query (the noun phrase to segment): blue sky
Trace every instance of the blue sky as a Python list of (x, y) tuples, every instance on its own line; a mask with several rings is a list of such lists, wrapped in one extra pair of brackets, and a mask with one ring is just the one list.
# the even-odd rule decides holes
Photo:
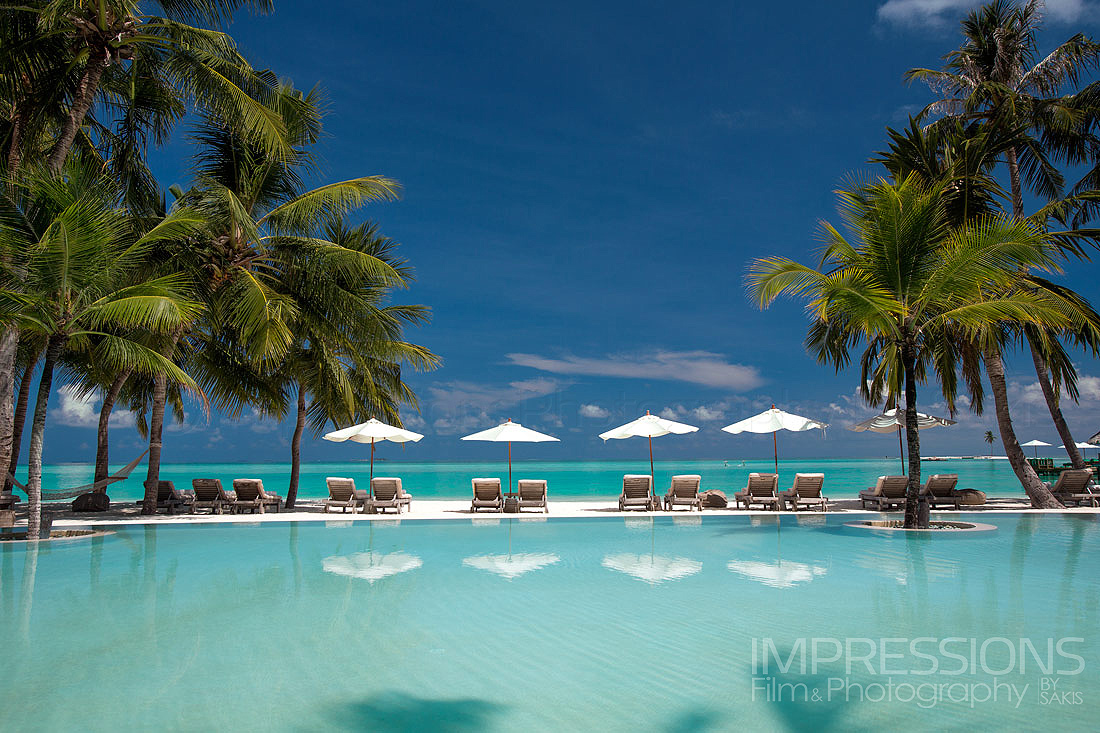
[[(406, 186), (401, 202), (366, 209), (416, 266), (417, 284), (400, 299), (432, 306), (434, 323), (410, 334), (444, 358), (442, 369), (409, 378), (422, 399), (422, 413), (408, 415), (405, 424), (428, 435), (418, 446), (380, 450), (407, 459), (475, 459), (498, 456), (496, 446), (460, 443), (458, 437), (508, 417), (562, 437), (562, 443), (525, 447), (525, 457), (556, 459), (633, 457), (642, 447), (627, 440), (603, 444), (594, 436), (649, 409), (702, 427), (694, 436), (665, 438), (657, 450), (662, 457), (732, 458), (771, 455), (770, 437), (728, 436), (717, 428), (774, 404), (833, 424), (825, 439), (816, 433), (782, 438), (790, 456), (880, 456), (897, 449), (891, 438), (849, 433), (843, 427), (874, 413), (856, 398), (857, 374), (819, 366), (801, 348), (807, 323), (801, 305), (787, 302), (760, 313), (746, 299), (742, 279), (753, 256), (782, 255), (812, 262), (819, 219), (836, 220), (834, 190), (850, 176), (877, 172), (865, 162), (884, 143), (886, 125), (898, 126), (931, 98), (927, 90), (902, 84), (902, 73), (912, 66), (933, 66), (960, 41), (956, 23), (972, 3), (961, 0), (900, 0), (834, 3), (503, 2), (307, 3), (280, 1), (271, 17), (240, 16), (231, 29), (249, 58), (306, 88), (318, 83), (328, 91), (331, 112), (322, 151), (325, 180), (381, 173)], [(290, 425), (213, 417), (209, 424), (193, 409), (186, 424), (169, 428), (164, 460), (286, 460)], [(60, 393), (50, 417), (46, 461), (92, 458), (96, 402), (82, 403)], [(1057, 444), (1027, 359), (1009, 361), (1014, 416), (1023, 441), (1036, 436)], [(986, 452), (981, 436), (995, 424), (991, 414), (961, 414), (959, 426), (922, 435), (925, 453)], [(1097, 2), (1049, 1), (1044, 42), (1052, 45), (1079, 30), (1099, 36)], [(1100, 367), (1081, 353), (1083, 405), (1066, 410), (1080, 440), (1100, 429)], [(154, 158), (163, 183), (186, 182), (186, 146), (176, 143)], [(305, 460), (359, 458), (363, 447), (305, 439)], [(139, 441), (127, 415), (116, 418), (114, 457), (127, 458)], [(1095, 288), (1094, 267), (1086, 264), (1067, 280), (1087, 294)], [(920, 399), (929, 412), (943, 411), (933, 386)]]

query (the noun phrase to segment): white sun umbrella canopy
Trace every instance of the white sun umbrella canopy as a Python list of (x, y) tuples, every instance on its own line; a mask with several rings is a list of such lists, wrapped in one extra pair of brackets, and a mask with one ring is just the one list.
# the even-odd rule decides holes
[(322, 439), (335, 442), (351, 441), (361, 443), (369, 443), (371, 448), (370, 476), (373, 480), (373, 468), (375, 443), (382, 441), (388, 441), (400, 443), (411, 442), (417, 442), (422, 439), (424, 435), (384, 423), (374, 418), (370, 418), (367, 422), (330, 432), (324, 435)]
[(624, 439), (634, 437), (647, 437), (649, 444), (649, 454), (651, 466), (651, 485), (654, 471), (653, 464), (652, 438), (670, 434), (685, 434), (698, 431), (698, 427), (692, 426), (652, 415), (647, 410), (646, 414), (626, 424), (600, 434), (598, 437), (605, 441), (612, 439)]
[[(1051, 444), (1041, 440), (1035, 439), (1021, 445), (1021, 447), (1031, 447), (1035, 450), (1033, 452), (1036, 459), (1037, 457), (1037, 451), (1038, 447), (1050, 447)], [(1089, 447), (1095, 447), (1094, 445)]]
[[(899, 452), (902, 462), (902, 473), (905, 473), (904, 454), (901, 441), (901, 430), (905, 425), (905, 409), (891, 408), (878, 415), (851, 426), (847, 429), (858, 432), (868, 431), (883, 434), (897, 431), (899, 440)], [(918, 430), (922, 430), (935, 427), (955, 425), (956, 421), (944, 418), (932, 416), (918, 412), (917, 417)]]
[(497, 426), (460, 438), (464, 441), (477, 441), (504, 442), (508, 443), (509, 485), (508, 490), (510, 494), (512, 487), (511, 442), (559, 442), (558, 438), (532, 430), (510, 420)]
[(786, 430), (796, 432), (818, 429), (823, 430), (829, 426), (825, 423), (779, 410), (773, 405), (770, 409), (758, 414), (722, 428), (723, 431), (733, 434), (739, 434), (744, 432), (759, 433), (773, 433), (773, 448), (776, 472), (778, 475), (778, 457), (776, 433), (780, 430)]

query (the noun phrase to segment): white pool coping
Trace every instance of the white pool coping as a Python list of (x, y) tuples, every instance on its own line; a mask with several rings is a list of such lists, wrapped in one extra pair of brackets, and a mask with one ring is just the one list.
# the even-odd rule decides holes
[[(622, 516), (696, 517), (707, 516), (777, 516), (777, 512), (769, 510), (707, 509), (702, 512), (684, 510), (647, 512), (635, 511), (619, 512), (614, 497), (595, 500), (550, 500), (546, 514), (529, 510), (516, 514), (482, 512), (470, 513), (470, 500), (419, 500), (413, 499), (410, 512), (369, 514), (334, 511), (322, 513), (320, 499), (301, 500), (293, 511), (235, 514), (163, 514), (143, 516), (132, 502), (113, 505), (108, 512), (72, 514), (65, 505), (46, 505), (55, 527), (92, 526), (115, 524), (183, 524), (316, 521), (353, 522), (402, 519), (407, 520), (448, 520), (460, 519), (489, 520), (505, 518), (534, 519), (544, 518), (592, 518)], [(1100, 508), (1080, 507), (1055, 510), (1031, 509), (1023, 500), (1015, 498), (990, 499), (986, 505), (954, 511), (934, 511), (932, 515), (944, 518), (965, 513), (1013, 513), (1098, 514)], [(858, 498), (831, 501), (828, 514), (859, 515), (879, 515), (883, 513), (860, 508)], [(819, 511), (785, 511), (778, 514), (806, 516), (823, 516)], [(25, 503), (21, 503), (17, 525), (25, 525)], [(890, 512), (895, 516), (901, 512)]]

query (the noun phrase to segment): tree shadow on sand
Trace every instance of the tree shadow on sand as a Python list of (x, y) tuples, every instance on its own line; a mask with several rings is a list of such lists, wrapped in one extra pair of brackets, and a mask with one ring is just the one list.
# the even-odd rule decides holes
[(397, 692), (376, 695), (358, 702), (352, 702), (341, 706), (329, 712), (329, 718), (333, 727), (344, 730), (367, 730), (377, 733), (404, 731), (431, 731), (441, 733), (462, 733), (466, 731), (480, 731), (490, 729), (497, 718), (505, 711), (506, 707), (493, 702), (473, 698), (441, 700), (417, 697)]

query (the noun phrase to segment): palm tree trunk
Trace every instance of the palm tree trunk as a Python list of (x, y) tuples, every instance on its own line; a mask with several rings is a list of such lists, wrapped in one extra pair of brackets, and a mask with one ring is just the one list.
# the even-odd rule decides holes
[(296, 424), (291, 443), (291, 463), (290, 482), (287, 493), (286, 504), (287, 509), (294, 507), (298, 488), (300, 471), (300, 445), (305, 426), (307, 414), (306, 410), (307, 406), (304, 387), (299, 382), (298, 386)]
[(105, 393), (101, 407), (97, 431), (97, 448), (94, 481), (99, 482), (107, 478), (109, 470), (109, 423), (113, 407), (124, 385), (132, 371), (128, 369), (118, 375)]
[(48, 159), (48, 168), (55, 173), (62, 168), (98, 90), (100, 80), (109, 63), (109, 59), (101, 57), (93, 57), (88, 60), (77, 88), (77, 92), (68, 113), (63, 121), (61, 131)]
[(1011, 465), (1034, 508), (1054, 509), (1063, 508), (1061, 504), (1043, 484), (1034, 470), (1028, 462), (1015, 434), (1009, 410), (1004, 366), (999, 352), (993, 348), (986, 348), (982, 354), (994, 399), (998, 426), (1004, 448)]
[(9, 466), (11, 462), (13, 444), (15, 432), (14, 415), (15, 363), (19, 340), (19, 330), (14, 327), (7, 327), (0, 336), (0, 466)]
[(13, 181), (21, 165), (22, 156), (23, 134), (25, 119), (21, 105), (15, 104), (11, 117), (11, 129), (7, 159), (7, 172)]
[[(159, 373), (155, 377), (149, 428), (149, 446), (147, 478), (144, 485), (145, 491), (141, 514), (155, 514), (156, 510), (157, 490), (161, 460), (163, 426), (167, 395), (167, 374)], [(168, 344), (163, 353), (167, 358), (172, 355), (182, 334), (182, 327), (178, 327), (171, 333)]]
[(13, 484), (11, 476), (15, 474), (18, 467), (19, 457), (31, 387), (35, 368), (41, 355), (41, 351), (34, 354), (24, 370), (20, 383), (20, 387), (13, 417), (13, 437), (10, 461), (8, 467), (8, 474), (5, 478), (3, 491), (12, 492)]
[(142, 511), (143, 515), (155, 514), (157, 497), (162, 448), (162, 435), (167, 393), (167, 374), (160, 373), (155, 376), (152, 407), (150, 417), (148, 467)]
[(917, 400), (915, 369), (915, 346), (909, 338), (902, 345), (902, 355), (904, 372), (906, 403), (905, 414), (907, 449), (909, 460), (908, 482), (905, 507), (904, 528), (915, 528), (919, 526), (918, 515), (918, 499), (921, 482), (921, 473), (919, 435), (916, 404)]
[(1011, 190), (1013, 206), (1013, 215), (1018, 219), (1024, 219), (1024, 209), (1022, 197), (1022, 190), (1021, 179), (1016, 149), (1014, 146), (1007, 150), (1006, 155), (1010, 178)]
[(31, 437), (29, 446), (27, 491), (28, 499), (28, 539), (39, 539), (41, 523), (42, 458), (44, 434), (48, 403), (51, 391), (54, 367), (61, 352), (64, 342), (63, 337), (51, 336), (48, 340), (32, 423)]
[(1049, 372), (1046, 363), (1029, 334), (1028, 343), (1031, 353), (1037, 377), (1049, 411), (1072, 465), (1076, 469), (1081, 469), (1086, 467), (1061, 410), (1058, 397), (1054, 390), (1049, 377)]

